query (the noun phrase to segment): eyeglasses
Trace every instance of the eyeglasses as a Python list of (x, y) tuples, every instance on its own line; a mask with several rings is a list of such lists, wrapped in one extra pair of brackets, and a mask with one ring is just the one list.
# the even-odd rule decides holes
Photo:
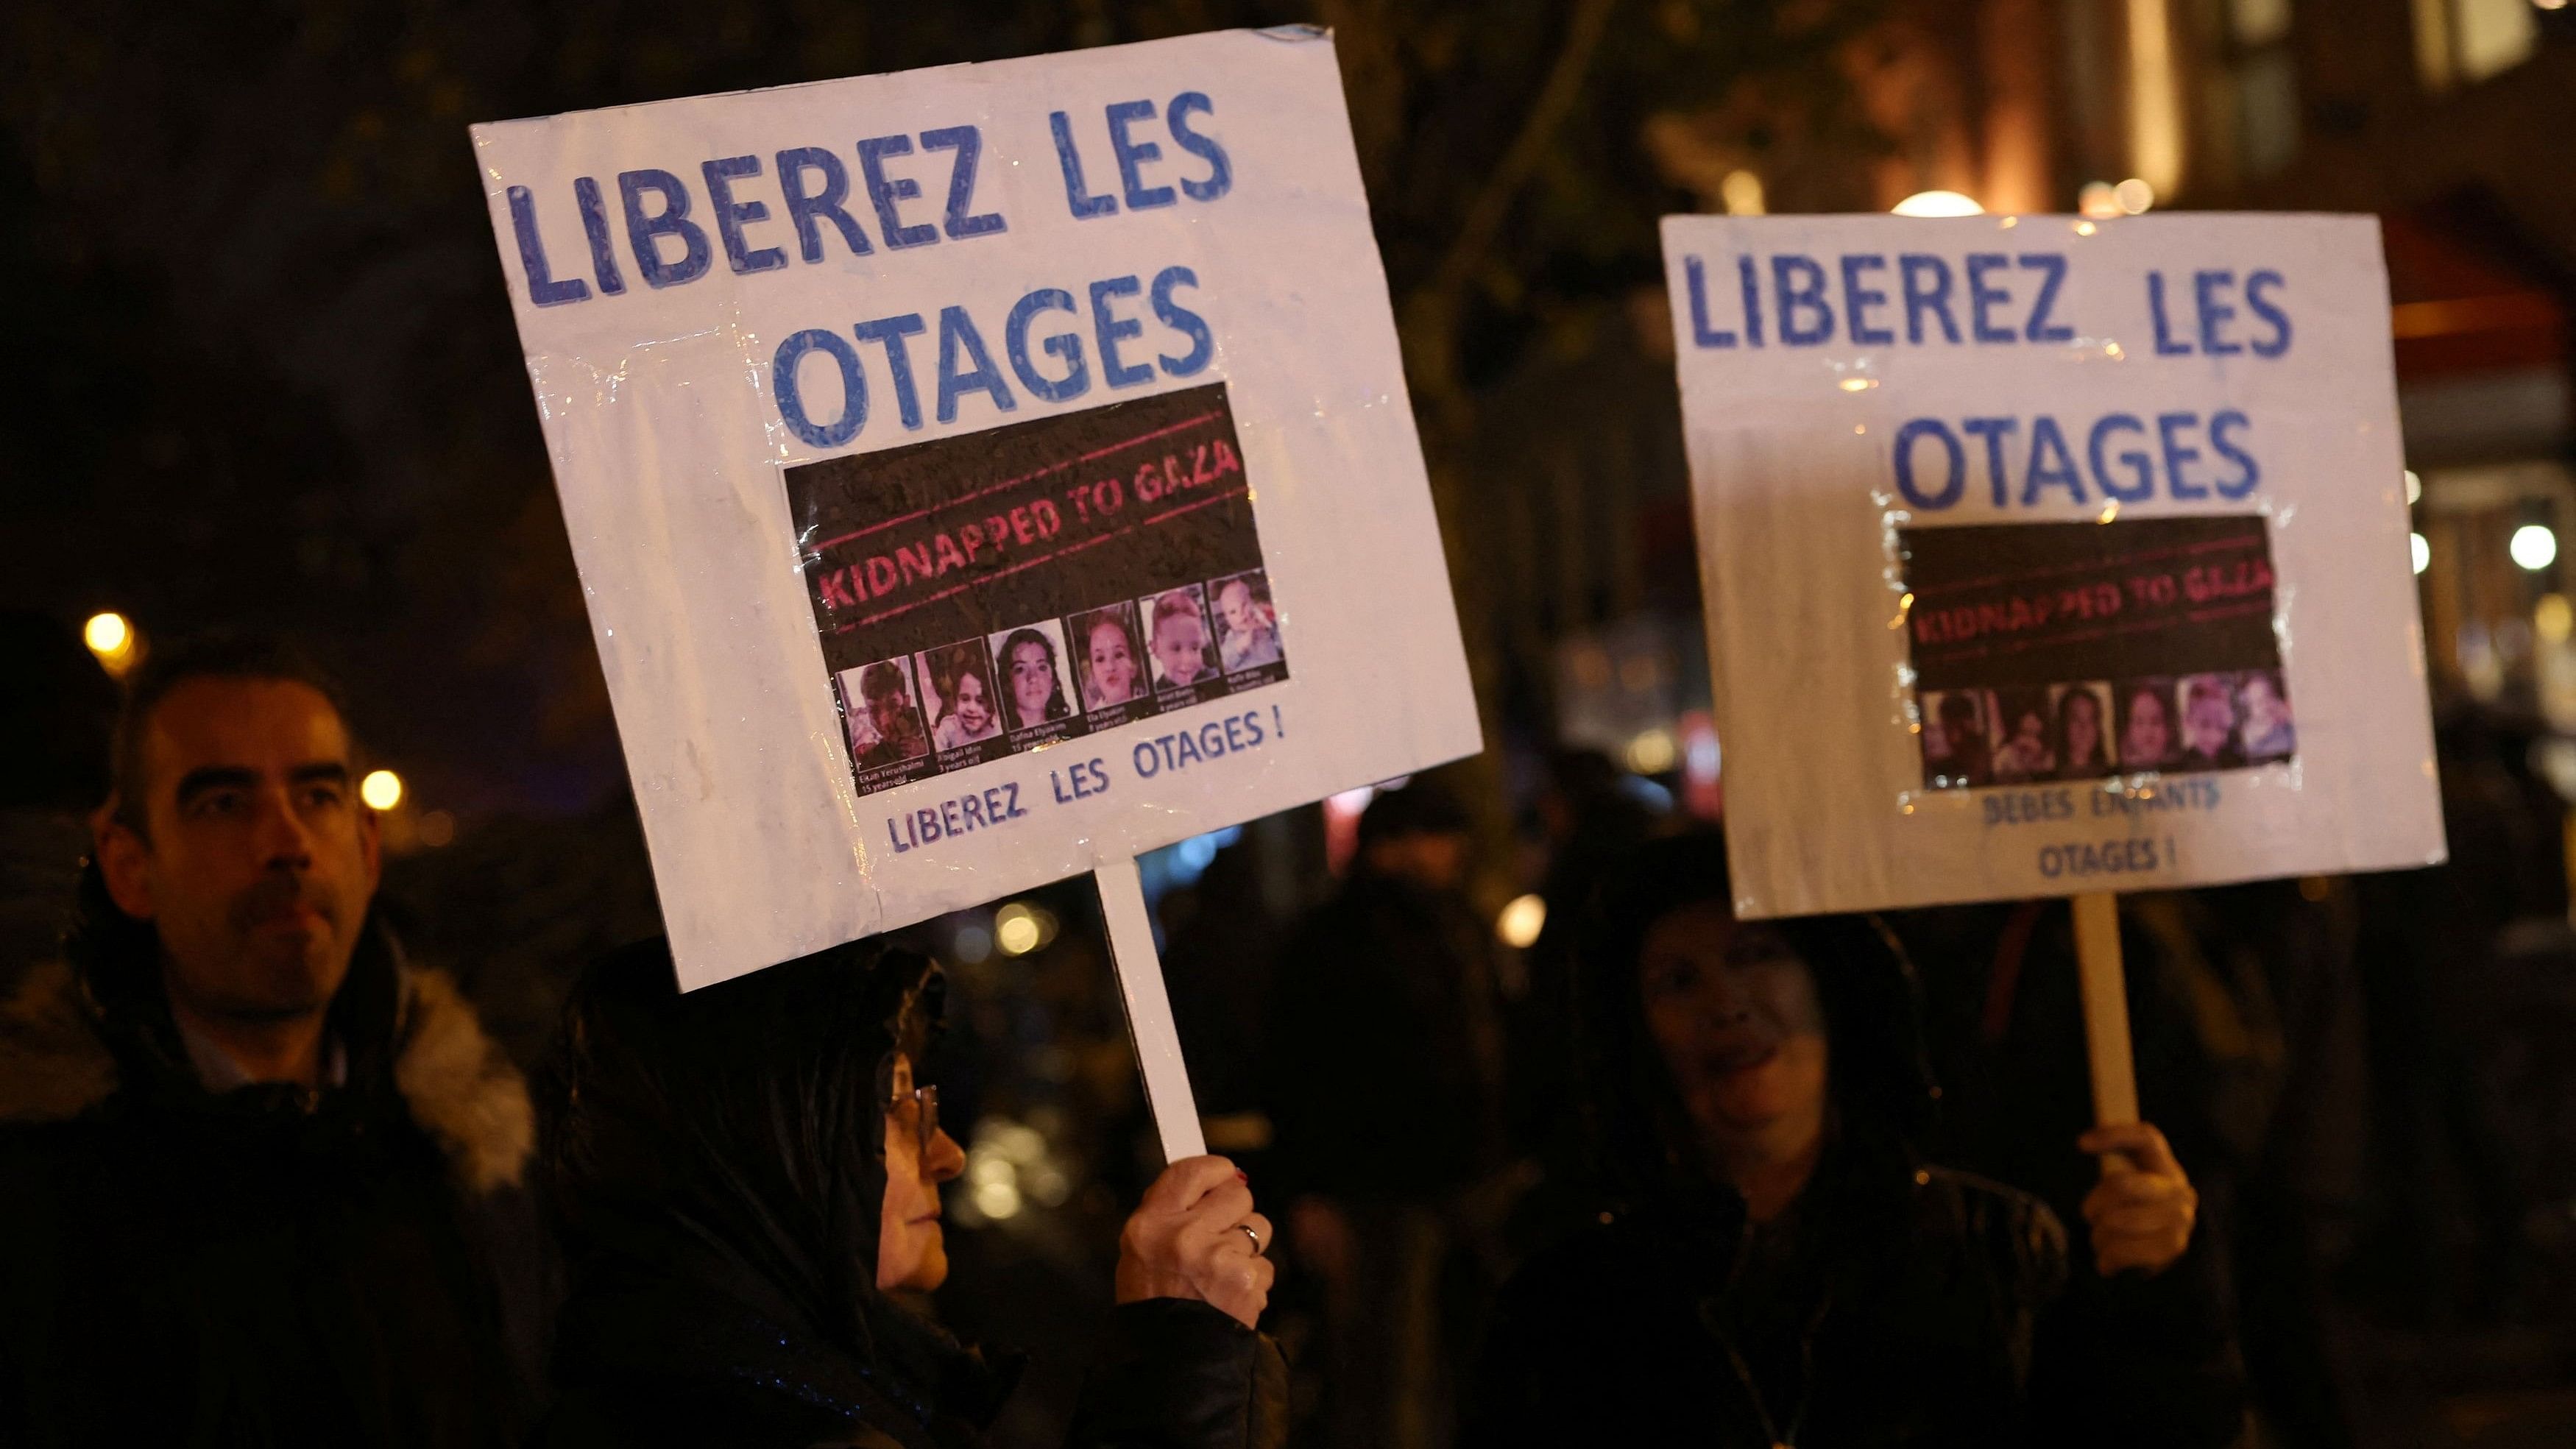
[(889, 1120), (900, 1120), (908, 1106), (913, 1109), (919, 1153), (926, 1157), (939, 1130), (939, 1090), (936, 1085), (918, 1085), (907, 1091), (897, 1090), (885, 1105)]

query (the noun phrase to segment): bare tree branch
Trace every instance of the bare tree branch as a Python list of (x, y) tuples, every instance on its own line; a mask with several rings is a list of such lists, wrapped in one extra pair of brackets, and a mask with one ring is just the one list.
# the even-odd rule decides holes
[(1405, 300), (1403, 311), (1414, 388), (1430, 400), (1443, 433), (1461, 433), (1472, 410), (1457, 373), (1458, 324), (1467, 285), (1481, 267), (1516, 198), (1540, 166), (1557, 131), (1579, 99), (1617, 0), (1584, 0), (1572, 18), (1553, 65), (1512, 142), (1463, 213), (1458, 232), (1425, 282)]

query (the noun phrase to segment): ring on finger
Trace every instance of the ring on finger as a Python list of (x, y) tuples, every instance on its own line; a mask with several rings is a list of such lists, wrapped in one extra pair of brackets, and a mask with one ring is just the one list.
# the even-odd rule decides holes
[(1260, 1256), (1264, 1251), (1264, 1247), (1261, 1239), (1256, 1229), (1249, 1224), (1237, 1224), (1240, 1231), (1245, 1233), (1251, 1244), (1253, 1255)]

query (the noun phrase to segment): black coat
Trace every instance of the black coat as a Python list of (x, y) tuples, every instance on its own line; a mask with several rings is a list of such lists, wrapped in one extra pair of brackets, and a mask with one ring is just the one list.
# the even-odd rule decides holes
[[(980, 1444), (1016, 1380), (1016, 1363), (995, 1363), (949, 1336), (923, 1303), (878, 1289), (876, 1259), (887, 1179), (882, 1149), (894, 1056), (925, 1062), (945, 987), (927, 958), (866, 941), (680, 996), (664, 944), (647, 941), (596, 964), (568, 1006), (547, 1144), (573, 1272), (552, 1371), (560, 1396), (537, 1441), (547, 1449), (647, 1446), (789, 1449), (851, 1444), (871, 1449), (961, 1449)], [(1158, 1299), (1120, 1308), (1070, 1443), (1094, 1449), (1275, 1449), (1285, 1428), (1285, 1370), (1274, 1345), (1203, 1302)]]
[(16, 1446), (135, 1444), (253, 1446), (510, 1445), (535, 1417), (554, 1261), (521, 1175), (533, 1148), (533, 1113), (523, 1085), (444, 976), (405, 968), (371, 927), (333, 1010), (333, 1032), (347, 1054), (347, 1081), (312, 1100), (284, 1085), (206, 1092), (179, 1047), (148, 956), (39, 969), (0, 1017), (0, 1265), (0, 1443)]
[[(2213, 1392), (2148, 1404), (2064, 1391), (2096, 1380), (2089, 1352), (2059, 1331), (2069, 1266), (2066, 1234), (2050, 1210), (2028, 1195), (1962, 1173), (1910, 1166), (1898, 1155), (1838, 1152), (1781, 1226), (1749, 1235), (1738, 1199), (1715, 1194), (1698, 1206), (1619, 1215), (1535, 1258), (1506, 1287), (1477, 1381), (1462, 1449), (1609, 1444), (1916, 1446), (2222, 1445), (2233, 1441), (2242, 1410), (2223, 1371)], [(2116, 1348), (2132, 1371), (2167, 1368), (2163, 1383), (2204, 1384), (2224, 1352), (2179, 1265), (2161, 1280), (2115, 1280)]]
[[(782, 1303), (753, 1304), (761, 1294), (666, 1279), (575, 1301), (557, 1362), (560, 1397), (536, 1441), (537, 1449), (636, 1449), (641, 1446), (789, 1449), (847, 1445), (865, 1449), (961, 1449), (978, 1444), (1018, 1377), (1015, 1362), (991, 1363), (928, 1329), (898, 1348), (880, 1328), (872, 1361), (814, 1334)], [(1066, 1449), (1277, 1449), (1286, 1425), (1286, 1373), (1276, 1345), (1206, 1303), (1153, 1300), (1118, 1308), (1068, 1436)]]

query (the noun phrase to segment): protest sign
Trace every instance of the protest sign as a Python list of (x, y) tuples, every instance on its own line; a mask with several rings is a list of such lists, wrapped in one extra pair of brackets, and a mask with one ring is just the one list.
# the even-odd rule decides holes
[(2114, 892), (2437, 863), (2445, 854), (2403, 486), (2385, 272), (2371, 218), (2199, 214), (2096, 221), (2067, 217), (1668, 217), (1664, 235), (1721, 737), (1727, 752), (1726, 820), (1739, 914), (1758, 917), (2060, 895), (2072, 900), (2097, 1120), (2137, 1116)]
[(1475, 751), (1478, 725), (1330, 39), (1302, 29), (1233, 33), (479, 126), (473, 140), (682, 982), (692, 988)]
[(2370, 218), (2172, 214), (2098, 222), (2065, 217), (1671, 217), (1664, 231), (1727, 780), (1727, 823), (1741, 912), (1763, 916), (2138, 889), (2428, 864), (2444, 858), (2381, 260)]

